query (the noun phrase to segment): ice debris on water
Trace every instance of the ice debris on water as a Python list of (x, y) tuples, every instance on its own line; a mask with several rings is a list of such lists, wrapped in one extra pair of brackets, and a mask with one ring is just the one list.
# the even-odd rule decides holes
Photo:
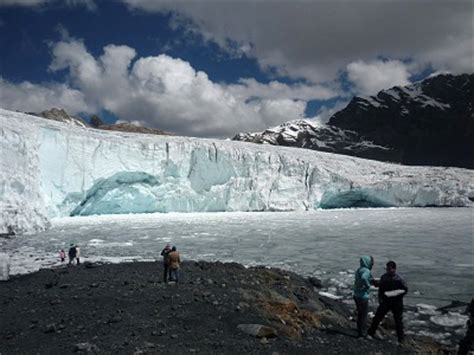
[(342, 296), (335, 295), (331, 293), (322, 291), (321, 292), (320, 290), (319, 295), (332, 299), (337, 300), (342, 299)]
[(420, 304), (416, 304), (417, 310), (418, 308), (418, 313), (428, 315), (436, 315), (437, 313), (437, 308), (436, 306), (427, 304), (419, 303)]
[(447, 312), (449, 313), (439, 315), (431, 316), (430, 319), (431, 322), (437, 325), (445, 327), (461, 327), (465, 326), (468, 319), (468, 315), (463, 315), (459, 313), (455, 312)]

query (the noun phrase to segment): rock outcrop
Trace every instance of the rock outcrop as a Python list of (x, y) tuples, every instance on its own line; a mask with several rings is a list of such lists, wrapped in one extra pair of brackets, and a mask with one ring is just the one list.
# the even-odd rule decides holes
[(474, 74), (462, 75), (439, 75), (411, 85), (380, 91), (376, 96), (362, 97), (354, 97), (344, 109), (334, 114), (326, 125), (301, 120), (288, 122), (262, 132), (237, 134), (233, 139), (243, 141), (305, 148), (385, 161), (397, 162), (409, 165), (430, 165), (474, 168), (473, 152), (474, 130), (473, 98)]

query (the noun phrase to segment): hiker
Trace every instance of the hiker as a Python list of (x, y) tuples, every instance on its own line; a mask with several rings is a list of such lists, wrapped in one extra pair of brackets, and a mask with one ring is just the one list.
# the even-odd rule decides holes
[(69, 263), (71, 265), (73, 261), (76, 257), (77, 253), (76, 246), (75, 248), (74, 244), (70, 244), (70, 247), (68, 251)]
[(61, 261), (62, 264), (65, 260), (65, 253), (64, 249), (61, 249), (59, 253), (59, 257)]
[(168, 254), (170, 273), (170, 281), (178, 282), (178, 274), (181, 262), (179, 254), (175, 246), (173, 246), (170, 253)]
[(403, 316), (403, 296), (407, 293), (408, 289), (406, 284), (402, 277), (396, 272), (396, 263), (393, 261), (389, 261), (386, 265), (386, 272), (380, 279), (378, 292), (379, 304), (371, 325), (368, 331), (368, 335), (374, 336), (378, 326), (388, 312), (392, 311), (394, 318), (398, 342), (403, 344), (404, 338), (402, 314)]
[(166, 244), (165, 248), (161, 251), (161, 256), (163, 256), (163, 261), (164, 273), (163, 278), (164, 276), (164, 282), (166, 283), (168, 282), (169, 274), (169, 260), (168, 255), (171, 251), (171, 249), (170, 244)]
[(76, 261), (79, 266), (80, 263), (80, 249), (78, 245), (75, 246), (76, 250)]
[(371, 270), (374, 264), (374, 258), (371, 256), (362, 256), (360, 259), (360, 266), (355, 273), (354, 292), (354, 299), (357, 310), (357, 329), (358, 337), (367, 338), (367, 323), (368, 307), (370, 286), (375, 283), (372, 277)]

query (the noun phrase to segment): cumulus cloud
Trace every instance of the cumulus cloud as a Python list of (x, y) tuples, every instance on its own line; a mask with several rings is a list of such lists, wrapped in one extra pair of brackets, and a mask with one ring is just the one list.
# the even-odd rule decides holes
[(249, 99), (253, 97), (267, 98), (270, 99), (294, 99), (310, 101), (311, 100), (326, 100), (342, 94), (342, 90), (337, 86), (319, 85), (295, 84), (291, 86), (277, 81), (272, 81), (267, 84), (260, 83), (253, 78), (241, 78), (238, 84), (228, 85), (228, 89), (235, 95), (244, 99)]
[(117, 120), (116, 123), (119, 124), (128, 124), (139, 127), (145, 126), (144, 125), (143, 121), (133, 120), (134, 121), (121, 120)]
[(68, 6), (83, 6), (89, 10), (93, 11), (97, 9), (97, 6), (94, 0), (0, 0), (0, 7), (5, 6), (3, 7), (11, 6), (34, 7), (38, 7), (43, 6), (54, 3), (59, 3)]
[(61, 107), (70, 113), (87, 112), (91, 112), (95, 109), (87, 104), (83, 92), (71, 88), (64, 84), (47, 84), (41, 85), (33, 84), (27, 81), (17, 84), (9, 82), (0, 77), (0, 102), (2, 107), (6, 109), (33, 112), (39, 112), (52, 107)]
[(173, 17), (174, 26), (202, 34), (205, 41), (212, 41), (232, 53), (238, 52), (257, 59), (262, 68), (276, 70), (279, 74), (319, 82), (335, 79), (350, 63), (360, 60), (369, 62), (379, 57), (395, 59), (411, 59), (421, 70), (430, 65), (436, 70), (449, 70), (455, 73), (472, 71), (472, 2), (468, 0), (440, 1), (350, 1), (288, 1), (270, 0), (253, 2), (196, 0), (192, 2), (176, 1), (122, 0), (133, 10), (152, 12), (170, 13)]
[(260, 130), (289, 120), (305, 118), (307, 100), (331, 98), (339, 94), (337, 89), (319, 85), (296, 84), (290, 85), (274, 81), (268, 84), (263, 84), (251, 79), (243, 79), (236, 84), (230, 85), (216, 83), (210, 80), (205, 72), (195, 70), (189, 62), (163, 54), (155, 56), (137, 58), (137, 53), (133, 48), (123, 45), (108, 45), (103, 48), (103, 54), (95, 58), (88, 50), (83, 41), (64, 36), (62, 40), (52, 45), (51, 51), (53, 56), (49, 69), (54, 72), (67, 70), (67, 84), (51, 84), (47, 87), (28, 83), (17, 85), (3, 81), (2, 85), (9, 89), (0, 95), (0, 103), (10, 108), (25, 110), (40, 110), (54, 106), (62, 106), (72, 113), (98, 111), (105, 109), (116, 115), (119, 119), (161, 129), (179, 134), (195, 136), (231, 136), (241, 131)]
[(311, 119), (319, 123), (325, 124), (329, 121), (330, 117), (338, 111), (344, 109), (347, 105), (350, 102), (346, 100), (342, 100), (338, 101), (334, 104), (330, 106), (325, 105), (321, 106), (317, 113), (315, 117)]
[(371, 95), (375, 94), (381, 90), (400, 85), (406, 85), (410, 83), (409, 78), (410, 75), (405, 64), (397, 60), (385, 61), (378, 60), (367, 63), (363, 61), (352, 62), (347, 66), (348, 78), (355, 86), (356, 94)]
[(43, 5), (51, 1), (52, 0), (4, 0), (0, 1), (0, 7), (3, 6), (15, 6), (32, 7), (36, 6)]

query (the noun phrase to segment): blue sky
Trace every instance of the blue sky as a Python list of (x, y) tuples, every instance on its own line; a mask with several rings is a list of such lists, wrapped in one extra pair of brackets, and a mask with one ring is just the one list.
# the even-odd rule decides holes
[(98, 113), (111, 122), (117, 119), (160, 128), (182, 135), (227, 137), (242, 131), (259, 130), (294, 119), (315, 119), (324, 122), (334, 111), (343, 107), (353, 95), (369, 95), (395, 85), (405, 85), (436, 72), (472, 72), (472, 24), (466, 12), (472, 4), (464, 1), (454, 1), (451, 6), (438, 2), (426, 10), (426, 2), (395, 3), (355, 2), (351, 10), (342, 2), (276, 2), (269, 0), (256, 3), (242, 2), (155, 2), (136, 0), (110, 1), (78, 0), (4, 0), (0, 5), (0, 107), (25, 111), (39, 111), (55, 106), (63, 107), (72, 114), (88, 115)]

